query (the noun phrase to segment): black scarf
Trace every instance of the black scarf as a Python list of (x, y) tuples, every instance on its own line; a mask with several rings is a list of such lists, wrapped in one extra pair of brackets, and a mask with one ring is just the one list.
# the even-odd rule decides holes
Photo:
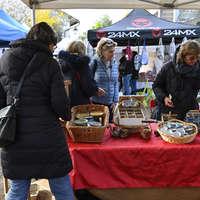
[(175, 69), (177, 73), (181, 74), (185, 74), (187, 78), (193, 78), (197, 76), (199, 68), (199, 63), (197, 62), (192, 66), (188, 65), (185, 63), (180, 63), (179, 61), (179, 63), (175, 65)]

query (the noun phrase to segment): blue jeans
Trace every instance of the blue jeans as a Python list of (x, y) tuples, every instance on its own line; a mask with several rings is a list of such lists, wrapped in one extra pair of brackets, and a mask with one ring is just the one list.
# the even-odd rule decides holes
[[(49, 179), (49, 184), (52, 192), (55, 197), (56, 200), (75, 200), (73, 191), (69, 174), (66, 175), (66, 176), (59, 178)], [(6, 200), (27, 200), (28, 198), (28, 194), (31, 180), (11, 180), (11, 186), (8, 193), (6, 197)]]
[(136, 82), (137, 84), (137, 79), (132, 79), (130, 81), (131, 89), (131, 93), (132, 95), (135, 94), (133, 95), (137, 94), (133, 92), (136, 88), (137, 90)]
[(127, 75), (129, 76), (123, 76), (122, 79), (123, 84), (125, 92), (126, 95), (130, 95), (129, 83), (131, 79), (131, 75)]

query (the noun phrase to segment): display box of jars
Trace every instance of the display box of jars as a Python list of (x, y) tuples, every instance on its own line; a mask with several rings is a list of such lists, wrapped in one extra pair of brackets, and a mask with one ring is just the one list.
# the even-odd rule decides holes
[(120, 124), (129, 125), (140, 125), (145, 118), (143, 111), (140, 109), (129, 108), (125, 109), (127, 108), (122, 108), (118, 110), (119, 122)]
[(134, 128), (139, 129), (142, 123), (142, 121), (149, 118), (149, 115), (147, 110), (143, 103), (144, 97), (145, 96), (139, 95), (129, 95), (131, 96), (126, 95), (124, 96), (120, 96), (119, 101), (119, 103), (114, 113), (113, 121), (115, 124), (115, 125), (123, 127), (128, 127), (132, 126)]

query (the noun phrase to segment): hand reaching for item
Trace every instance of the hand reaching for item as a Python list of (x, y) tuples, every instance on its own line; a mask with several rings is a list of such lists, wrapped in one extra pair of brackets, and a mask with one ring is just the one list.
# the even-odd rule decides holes
[(101, 88), (99, 87), (98, 93), (97, 94), (99, 97), (105, 95), (106, 92)]
[(117, 104), (112, 103), (111, 107), (110, 108), (112, 109), (112, 113), (114, 113), (114, 112), (116, 105)]
[(173, 102), (169, 99), (171, 98), (165, 97), (164, 100), (166, 106), (170, 107), (174, 107)]

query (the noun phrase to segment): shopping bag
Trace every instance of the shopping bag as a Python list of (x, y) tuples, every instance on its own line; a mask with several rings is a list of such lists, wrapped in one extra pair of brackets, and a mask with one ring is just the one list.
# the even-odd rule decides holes
[(163, 47), (161, 46), (163, 46), (162, 42), (162, 38), (160, 38), (159, 41), (159, 47), (156, 48), (156, 54), (159, 59), (162, 60), (164, 59), (164, 54)]
[(141, 56), (139, 54), (140, 50), (139, 52), (139, 42), (138, 44), (138, 54), (136, 54), (134, 58), (134, 62), (135, 70), (139, 71), (142, 65), (141, 62)]
[(184, 37), (181, 44), (185, 43), (187, 41), (187, 37)]
[(132, 51), (130, 45), (127, 45), (126, 50), (125, 57), (126, 61), (130, 62), (132, 59)]
[(169, 46), (169, 52), (168, 52), (170, 59), (173, 59), (174, 54), (176, 50), (176, 46), (174, 41), (174, 37), (173, 37), (171, 42)]
[(143, 65), (147, 65), (149, 60), (149, 59), (146, 49), (145, 43), (145, 39), (144, 38), (143, 49), (141, 56), (141, 64)]
[(135, 70), (138, 70), (139, 71), (142, 65), (141, 64), (141, 57), (138, 53), (136, 56), (135, 54), (134, 60)]

